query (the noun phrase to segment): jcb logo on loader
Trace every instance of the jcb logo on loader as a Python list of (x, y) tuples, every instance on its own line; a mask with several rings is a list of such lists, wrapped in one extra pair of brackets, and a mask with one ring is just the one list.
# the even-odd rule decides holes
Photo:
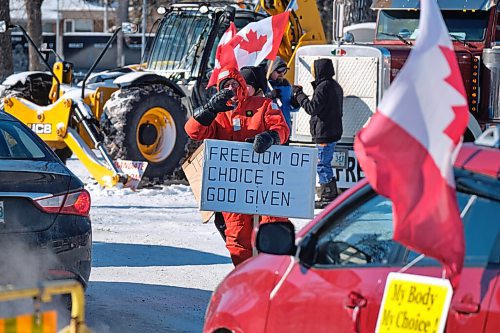
[(50, 124), (36, 123), (32, 123), (34, 124), (28, 124), (28, 125), (31, 129), (31, 130), (37, 134), (51, 134), (52, 132), (52, 125)]

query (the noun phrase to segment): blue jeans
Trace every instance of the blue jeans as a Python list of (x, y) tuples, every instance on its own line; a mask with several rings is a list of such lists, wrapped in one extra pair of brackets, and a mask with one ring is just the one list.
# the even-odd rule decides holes
[(317, 173), (319, 178), (320, 185), (329, 183), (334, 178), (332, 163), (334, 150), (336, 142), (325, 144), (316, 144), (318, 151)]

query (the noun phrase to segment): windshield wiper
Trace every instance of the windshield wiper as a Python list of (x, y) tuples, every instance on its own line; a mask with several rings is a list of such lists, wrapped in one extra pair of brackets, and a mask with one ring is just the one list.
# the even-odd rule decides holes
[(449, 33), (450, 36), (455, 40), (459, 42), (463, 43), (463, 45), (468, 47), (471, 48), (477, 48), (477, 47), (470, 43), (465, 40), (465, 38), (463, 39), (457, 36), (452, 33)]
[(379, 34), (383, 35), (392, 36), (390, 37), (395, 37), (404, 43), (405, 45), (409, 45), (409, 46), (413, 45), (412, 43), (403, 37), (397, 34), (391, 33), (379, 32)]

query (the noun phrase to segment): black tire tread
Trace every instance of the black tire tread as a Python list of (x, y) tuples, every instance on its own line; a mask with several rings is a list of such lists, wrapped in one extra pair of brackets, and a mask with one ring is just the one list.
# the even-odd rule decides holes
[[(125, 139), (127, 128), (127, 124), (131, 121), (133, 111), (147, 98), (153, 94), (161, 94), (174, 100), (186, 117), (187, 111), (181, 101), (180, 96), (175, 93), (172, 89), (162, 84), (150, 84), (141, 86), (133, 86), (118, 90), (111, 95), (110, 99), (106, 102), (100, 124), (104, 134), (104, 144), (113, 159), (137, 159), (144, 160), (142, 156), (136, 156), (129, 152), (128, 148), (125, 143)], [(165, 168), (165, 172), (152, 171), (149, 165), (143, 178), (142, 185), (154, 183), (155, 184), (162, 183), (167, 180), (176, 179), (179, 175), (180, 163), (184, 158), (189, 141), (187, 140), (181, 153), (174, 151), (179, 148), (174, 148), (173, 157), (178, 160), (174, 168), (170, 167)], [(181, 125), (182, 130), (181, 139), (188, 137), (183, 131), (185, 118)], [(175, 119), (176, 123), (180, 120)], [(177, 155), (181, 155), (177, 159)]]

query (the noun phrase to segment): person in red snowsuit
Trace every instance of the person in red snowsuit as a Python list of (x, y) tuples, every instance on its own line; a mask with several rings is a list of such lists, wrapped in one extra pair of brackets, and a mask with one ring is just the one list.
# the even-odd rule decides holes
[[(244, 79), (236, 69), (225, 69), (220, 72), (217, 82), (218, 92), (204, 105), (194, 110), (193, 115), (185, 125), (186, 132), (193, 140), (216, 139), (244, 142), (253, 141), (253, 150), (258, 153), (263, 153), (274, 144), (282, 144), (287, 142), (290, 132), (280, 109), (272, 103), (271, 99), (259, 96), (248, 96), (247, 87)], [(252, 216), (247, 214), (222, 212), (226, 225), (225, 235), (226, 241), (226, 246), (230, 254), (235, 267), (252, 256), (252, 247), (251, 240), (253, 227)], [(286, 218), (262, 216), (261, 223), (290, 221)]]

